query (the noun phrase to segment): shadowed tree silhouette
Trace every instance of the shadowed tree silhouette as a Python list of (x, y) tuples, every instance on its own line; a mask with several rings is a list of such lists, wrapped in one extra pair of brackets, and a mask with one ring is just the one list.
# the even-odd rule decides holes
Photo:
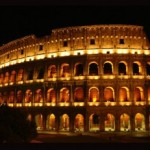
[(37, 136), (36, 126), (35, 122), (31, 120), (31, 121), (27, 119), (27, 112), (20, 109), (8, 107), (7, 105), (3, 104), (0, 107), (0, 143), (24, 143), (28, 142)]

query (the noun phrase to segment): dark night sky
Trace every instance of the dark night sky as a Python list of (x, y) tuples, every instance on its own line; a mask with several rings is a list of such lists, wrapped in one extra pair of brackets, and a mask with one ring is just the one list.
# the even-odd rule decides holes
[(71, 5), (66, 5), (1, 5), (0, 8), (0, 45), (5, 44), (10, 41), (27, 35), (34, 34), (39, 37), (50, 34), (51, 29), (62, 27), (73, 26), (101, 24), (127, 24), (140, 25), (144, 26), (144, 29), (150, 38), (150, 5), (104, 5), (95, 5), (97, 4), (89, 5)]

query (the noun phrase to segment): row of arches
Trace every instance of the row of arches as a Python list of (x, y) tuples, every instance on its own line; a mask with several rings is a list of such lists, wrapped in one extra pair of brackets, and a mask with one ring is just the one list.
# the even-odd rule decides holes
[[(145, 101), (144, 96), (144, 91), (142, 87), (135, 87), (133, 92), (130, 92), (130, 89), (127, 87), (120, 87), (117, 92), (118, 96), (116, 98), (116, 93), (113, 87), (106, 87), (102, 90), (97, 87), (89, 87), (88, 94), (83, 87), (79, 86), (80, 87), (76, 87), (73, 89), (70, 87), (64, 87), (58, 90), (55, 88), (49, 88), (45, 91), (41, 88), (36, 89), (38, 90), (27, 89), (25, 92), (21, 90), (14, 90), (2, 92), (0, 92), (0, 100), (9, 103), (35, 103), (41, 103), (45, 102), (49, 103), (64, 102), (102, 102), (100, 101), (109, 102), (107, 101), (112, 102), (118, 101), (121, 102), (129, 102), (133, 101), (136, 102), (141, 101)], [(149, 86), (147, 96), (148, 94), (148, 100), (150, 100), (150, 88)], [(133, 94), (133, 98), (132, 96), (131, 94)]]
[[(85, 116), (79, 113), (74, 117), (76, 118), (70, 118), (68, 114), (63, 114), (59, 117), (58, 118), (54, 115), (56, 114), (50, 114), (46, 117), (45, 121), (42, 114), (37, 114), (35, 117), (35, 121), (37, 126), (37, 130), (42, 130), (44, 129), (54, 131), (58, 130), (63, 131), (70, 131), (71, 128), (73, 128), (73, 131), (85, 131), (85, 128), (88, 124), (88, 131), (100, 131), (102, 130), (102, 126), (104, 126), (104, 131), (115, 131), (116, 129), (117, 124), (116, 123), (117, 121), (114, 115), (110, 113), (106, 114), (106, 115), (103, 121), (102, 122), (101, 116), (98, 115), (93, 113), (93, 114), (90, 115), (88, 119), (88, 123), (86, 126)], [(131, 126), (133, 126), (131, 122), (131, 118), (128, 114), (124, 113), (120, 115), (119, 120), (119, 130), (122, 131), (129, 131), (131, 130)], [(145, 116), (141, 113), (136, 113), (133, 120), (134, 124), (134, 130), (137, 131), (145, 131), (146, 129), (145, 120)], [(71, 126), (71, 120), (73, 120)], [(31, 115), (30, 118), (31, 120)]]
[[(84, 76), (86, 75), (85, 71), (86, 71), (83, 63), (81, 63), (79, 62), (74, 65), (73, 73), (71, 67), (72, 66), (68, 63), (65, 63), (61, 64), (59, 71), (58, 68), (56, 65), (50, 65), (48, 68), (48, 69), (45, 74), (45, 69), (44, 67), (40, 67), (35, 70), (34, 68), (25, 70), (23, 69), (19, 69), (18, 71), (14, 70), (5, 72), (0, 74), (0, 84), (11, 83), (17, 82), (25, 80), (33, 80), (34, 76), (37, 79), (44, 79), (46, 75), (48, 79), (49, 78), (55, 78), (59, 76), (60, 77), (71, 77), (72, 75), (77, 76)], [(97, 76), (100, 74), (108, 75), (117, 74), (114, 67), (113, 63), (109, 61), (104, 62), (102, 71), (103, 69), (102, 73), (100, 73), (99, 66), (98, 62), (94, 61), (95, 62), (90, 62), (88, 66), (88, 71), (87, 71), (89, 76)], [(132, 73), (130, 73), (128, 64), (124, 61), (120, 61), (118, 64), (118, 68), (117, 69), (118, 71), (118, 75), (125, 75), (129, 74), (138, 75), (142, 75), (144, 72), (143, 68), (141, 63), (137, 61), (133, 62), (132, 67)], [(150, 75), (150, 62), (147, 62), (146, 67), (145, 65), (146, 71), (146, 75)]]

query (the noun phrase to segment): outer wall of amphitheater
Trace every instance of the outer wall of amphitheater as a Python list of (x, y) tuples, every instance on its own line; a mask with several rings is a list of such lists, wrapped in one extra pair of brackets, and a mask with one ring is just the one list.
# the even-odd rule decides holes
[(0, 47), (0, 103), (7, 103), (7, 105), (16, 109), (23, 109), (27, 111), (29, 120), (34, 119), (37, 126), (37, 130), (60, 131), (76, 132), (115, 131), (125, 132), (128, 131), (150, 131), (150, 44), (142, 26), (130, 25), (92, 25), (90, 26), (81, 26), (61, 28), (52, 30), (51, 34), (37, 39), (36, 35), (30, 35), (10, 42)]

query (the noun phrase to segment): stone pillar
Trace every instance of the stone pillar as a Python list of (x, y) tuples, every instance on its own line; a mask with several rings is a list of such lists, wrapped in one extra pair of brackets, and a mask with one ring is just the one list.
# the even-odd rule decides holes
[(56, 122), (56, 131), (59, 132), (60, 122), (60, 117), (61, 116), (57, 115)]
[(130, 117), (131, 130), (131, 131), (135, 131), (135, 118), (133, 114), (131, 114)]
[(84, 131), (87, 132), (89, 131), (89, 115), (87, 114), (85, 115), (84, 124)]
[(120, 130), (120, 116), (118, 115), (116, 115), (115, 122), (115, 131), (119, 132)]
[(74, 121), (73, 117), (70, 117), (69, 127), (69, 131), (72, 132), (74, 132)]
[(99, 122), (100, 120), (100, 131), (103, 132), (105, 131), (105, 123), (104, 125), (105, 120), (105, 116), (106, 115), (102, 114), (99, 116), (100, 118)]

